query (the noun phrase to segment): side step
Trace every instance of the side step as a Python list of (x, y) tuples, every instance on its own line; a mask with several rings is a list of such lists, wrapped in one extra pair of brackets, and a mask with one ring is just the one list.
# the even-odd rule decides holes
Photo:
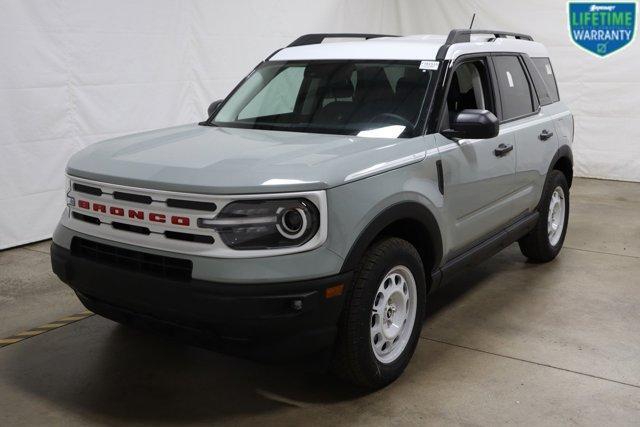
[(439, 269), (432, 273), (432, 290), (436, 289), (449, 280), (459, 272), (492, 256), (527, 234), (535, 227), (540, 214), (536, 211), (527, 214), (508, 227), (494, 235), (472, 247), (463, 253), (448, 261)]

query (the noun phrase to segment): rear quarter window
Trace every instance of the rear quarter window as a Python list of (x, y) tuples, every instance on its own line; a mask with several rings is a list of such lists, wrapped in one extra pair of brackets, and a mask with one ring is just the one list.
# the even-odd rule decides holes
[(537, 95), (539, 101), (542, 106), (550, 104), (554, 102), (550, 91), (545, 81), (530, 57), (526, 56), (522, 56), (526, 67), (532, 80), (535, 91)]
[(537, 69), (540, 75), (544, 81), (548, 89), (551, 98), (551, 102), (559, 102), (559, 94), (557, 84), (552, 66), (551, 65), (549, 58), (532, 58), (532, 61)]

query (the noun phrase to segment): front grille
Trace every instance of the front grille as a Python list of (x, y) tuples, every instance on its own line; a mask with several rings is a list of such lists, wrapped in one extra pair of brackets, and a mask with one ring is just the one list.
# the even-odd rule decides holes
[(74, 236), (71, 246), (71, 251), (73, 255), (102, 264), (109, 265), (126, 270), (163, 278), (187, 281), (191, 279), (192, 267), (192, 262), (188, 260), (162, 256), (135, 251), (95, 242)]
[(167, 238), (192, 242), (208, 244), (213, 244), (215, 241), (212, 236), (195, 234), (191, 233), (186, 233), (170, 231), (165, 231), (164, 234)]
[(111, 224), (114, 229), (138, 233), (141, 234), (148, 235), (151, 233), (150, 232), (149, 228), (125, 223), (117, 222), (113, 221)]
[(216, 204), (211, 202), (206, 202), (186, 200), (168, 198), (166, 201), (167, 206), (172, 207), (188, 209), (196, 210), (209, 211), (214, 212), (217, 208)]
[(138, 203), (147, 204), (151, 204), (153, 200), (150, 196), (129, 193), (117, 191), (113, 192), (113, 198), (119, 200), (124, 200)]
[(101, 223), (100, 219), (96, 217), (91, 216), (82, 214), (77, 212), (72, 212), (72, 215), (75, 219), (86, 222), (96, 225), (100, 225)]
[[(103, 239), (119, 244), (130, 244), (143, 250), (157, 250), (180, 257), (187, 253), (212, 254), (223, 249), (215, 240), (215, 231), (208, 229), (201, 229), (197, 225), (200, 216), (212, 216), (221, 204), (226, 202), (226, 198), (201, 194), (178, 193), (169, 191), (138, 188), (85, 180), (77, 183), (75, 178), (70, 177), (71, 183), (68, 198), (76, 203), (69, 207), (70, 211), (69, 227), (77, 231), (86, 233), (90, 238)], [(150, 271), (156, 268), (157, 263), (151, 262), (145, 267)]]
[(100, 188), (90, 186), (77, 183), (73, 183), (73, 189), (78, 192), (89, 194), (97, 196), (102, 196), (103, 192)]

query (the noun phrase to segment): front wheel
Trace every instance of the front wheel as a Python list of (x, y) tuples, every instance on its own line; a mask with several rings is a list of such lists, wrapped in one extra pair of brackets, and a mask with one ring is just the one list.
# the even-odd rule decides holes
[(380, 388), (392, 382), (401, 375), (408, 363), (416, 347), (424, 316), (426, 284), (424, 271), (421, 259), (416, 249), (407, 241), (397, 238), (388, 238), (373, 245), (367, 252), (360, 263), (339, 326), (339, 331), (333, 363), (333, 369), (340, 376), (357, 385), (369, 388)]
[(534, 229), (519, 241), (521, 252), (529, 259), (536, 262), (547, 262), (553, 260), (561, 250), (566, 234), (569, 216), (569, 188), (565, 175), (559, 171), (553, 169), (545, 186), (539, 210), (539, 218)]

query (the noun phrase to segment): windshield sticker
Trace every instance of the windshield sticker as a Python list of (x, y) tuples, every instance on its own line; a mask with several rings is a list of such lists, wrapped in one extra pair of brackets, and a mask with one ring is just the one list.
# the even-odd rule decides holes
[(439, 66), (439, 62), (437, 61), (432, 61), (423, 60), (420, 64), (419, 69), (422, 70), (437, 70)]

